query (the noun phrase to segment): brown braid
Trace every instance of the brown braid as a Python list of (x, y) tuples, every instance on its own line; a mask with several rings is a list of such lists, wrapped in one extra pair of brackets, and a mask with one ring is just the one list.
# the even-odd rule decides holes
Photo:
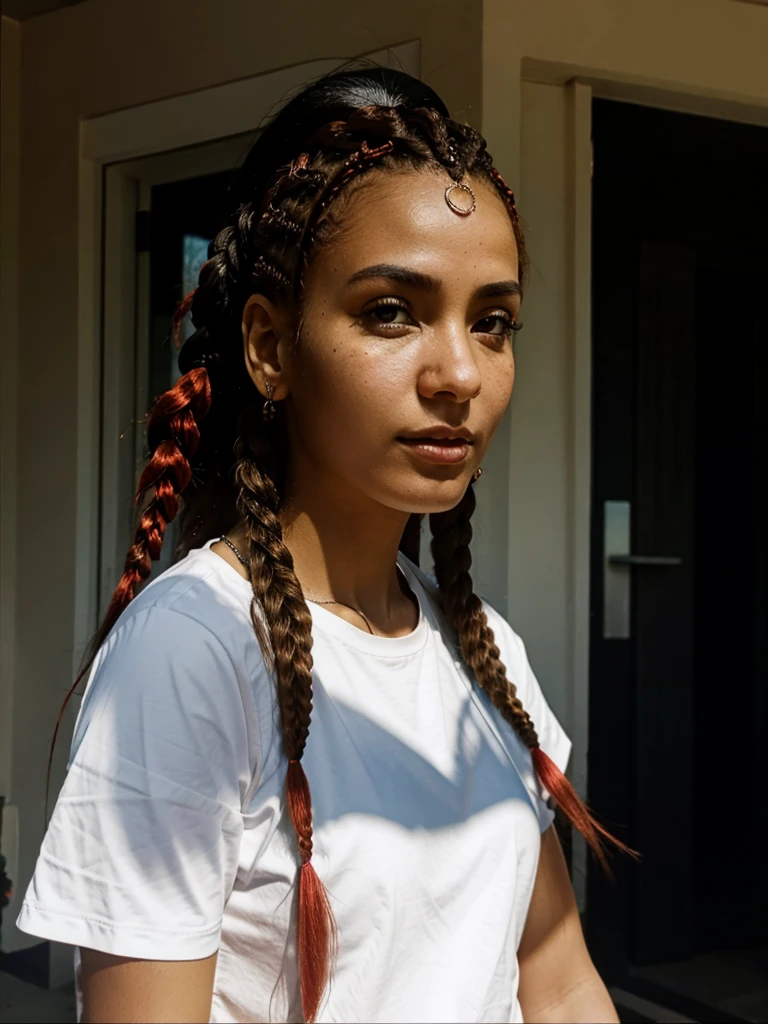
[[(283, 539), (282, 527), (278, 517), (279, 501), (274, 483), (259, 467), (255, 459), (246, 456), (237, 463), (236, 478), (239, 489), (239, 509), (244, 519), (249, 549), (253, 593), (252, 616), (254, 626), (269, 664), (275, 670), (286, 751), (289, 759), (301, 759), (307, 740), (312, 707), (311, 616), (295, 573), (291, 554)], [(300, 841), (311, 852), (311, 837), (300, 837)], [(264, 634), (262, 611), (269, 633)]]
[(430, 525), (433, 535), (431, 547), (446, 618), (457, 631), (462, 657), (497, 708), (530, 750), (538, 747), (538, 738), (534, 726), (517, 695), (516, 687), (509, 679), (480, 599), (474, 592), (470, 574), (471, 560), (470, 544), (472, 536), (471, 518), (476, 506), (474, 488), (470, 483), (461, 502), (450, 511), (430, 515)]
[(278, 517), (279, 497), (274, 483), (250, 453), (239, 460), (235, 473), (239, 491), (238, 506), (244, 520), (249, 552), (253, 598), (251, 609), (252, 622), (267, 662), (274, 669), (285, 751), (289, 759), (286, 787), (287, 802), (297, 840), (301, 865), (299, 880), (299, 923), (298, 950), (303, 1006), (313, 1017), (332, 973), (338, 946), (338, 932), (328, 896), (311, 863), (313, 849), (311, 797), (308, 782), (300, 762), (307, 742), (312, 709), (312, 619), (295, 572), (292, 555), (283, 540), (282, 526)]

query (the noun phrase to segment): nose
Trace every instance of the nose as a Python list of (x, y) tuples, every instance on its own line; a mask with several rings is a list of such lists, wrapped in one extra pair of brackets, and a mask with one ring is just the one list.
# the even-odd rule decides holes
[(444, 399), (456, 403), (466, 402), (479, 394), (482, 382), (480, 370), (476, 357), (476, 343), (463, 325), (455, 328), (437, 330), (425, 351), (423, 365), (419, 374), (418, 389), (421, 397), (429, 399)]

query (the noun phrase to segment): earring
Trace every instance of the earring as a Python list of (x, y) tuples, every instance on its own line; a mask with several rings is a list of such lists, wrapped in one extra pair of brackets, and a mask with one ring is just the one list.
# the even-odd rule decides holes
[(472, 477), (472, 482), (475, 483), (479, 480), (483, 472), (482, 467), (478, 467), (474, 473)]
[(264, 403), (262, 411), (263, 419), (265, 423), (270, 423), (274, 418), (276, 412), (276, 408), (273, 401), (272, 402), (273, 387), (269, 381), (265, 381), (265, 385), (267, 392), (267, 398)]

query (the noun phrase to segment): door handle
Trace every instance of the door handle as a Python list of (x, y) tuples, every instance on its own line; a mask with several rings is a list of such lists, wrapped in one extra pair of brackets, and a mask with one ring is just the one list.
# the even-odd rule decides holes
[(625, 501), (605, 501), (604, 506), (604, 571), (603, 604), (603, 637), (609, 639), (629, 639), (631, 634), (631, 567), (673, 567), (682, 565), (682, 558), (676, 556), (630, 555), (631, 541), (631, 510), (630, 503)]
[(674, 556), (660, 556), (640, 555), (618, 554), (612, 554), (608, 556), (608, 563), (612, 566), (678, 566), (682, 564), (682, 558)]

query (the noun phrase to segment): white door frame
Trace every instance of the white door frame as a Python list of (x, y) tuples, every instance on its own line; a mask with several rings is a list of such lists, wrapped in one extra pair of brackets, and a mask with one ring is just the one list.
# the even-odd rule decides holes
[[(135, 428), (148, 412), (153, 396), (142, 392), (141, 385), (147, 381), (149, 313), (149, 252), (136, 253), (135, 232), (137, 210), (150, 210), (152, 186), (229, 170), (239, 165), (254, 142), (254, 132), (234, 137), (106, 166), (104, 173), (104, 243), (102, 319), (106, 341), (101, 352), (103, 401), (101, 422), (100, 477), (101, 484), (100, 545), (97, 617), (102, 618), (121, 572), (134, 521), (132, 499), (144, 461), (143, 433)], [(167, 567), (168, 557), (164, 547), (162, 562), (154, 571)]]
[[(78, 410), (77, 513), (73, 668), (74, 673), (97, 623), (100, 584), (99, 575), (100, 554), (116, 550), (107, 537), (101, 542), (102, 525), (116, 516), (120, 473), (117, 459), (109, 468), (104, 483), (105, 508), (100, 511), (102, 404), (114, 439), (119, 436), (121, 425), (134, 416), (126, 410), (126, 388), (121, 387), (121, 373), (135, 346), (135, 241), (132, 233), (140, 183), (154, 173), (154, 181), (174, 179), (172, 151), (255, 133), (264, 120), (303, 84), (348, 62), (336, 59), (313, 61), (231, 83), (85, 120), (80, 125), (78, 285)], [(420, 40), (415, 40), (364, 55), (379, 64), (420, 76)], [(165, 154), (152, 170), (145, 158)], [(103, 344), (103, 323), (109, 324), (108, 344)], [(215, 163), (218, 147), (205, 147)], [(204, 173), (197, 162), (194, 173)], [(109, 353), (102, 366), (102, 351)], [(108, 306), (110, 321), (103, 316)]]

